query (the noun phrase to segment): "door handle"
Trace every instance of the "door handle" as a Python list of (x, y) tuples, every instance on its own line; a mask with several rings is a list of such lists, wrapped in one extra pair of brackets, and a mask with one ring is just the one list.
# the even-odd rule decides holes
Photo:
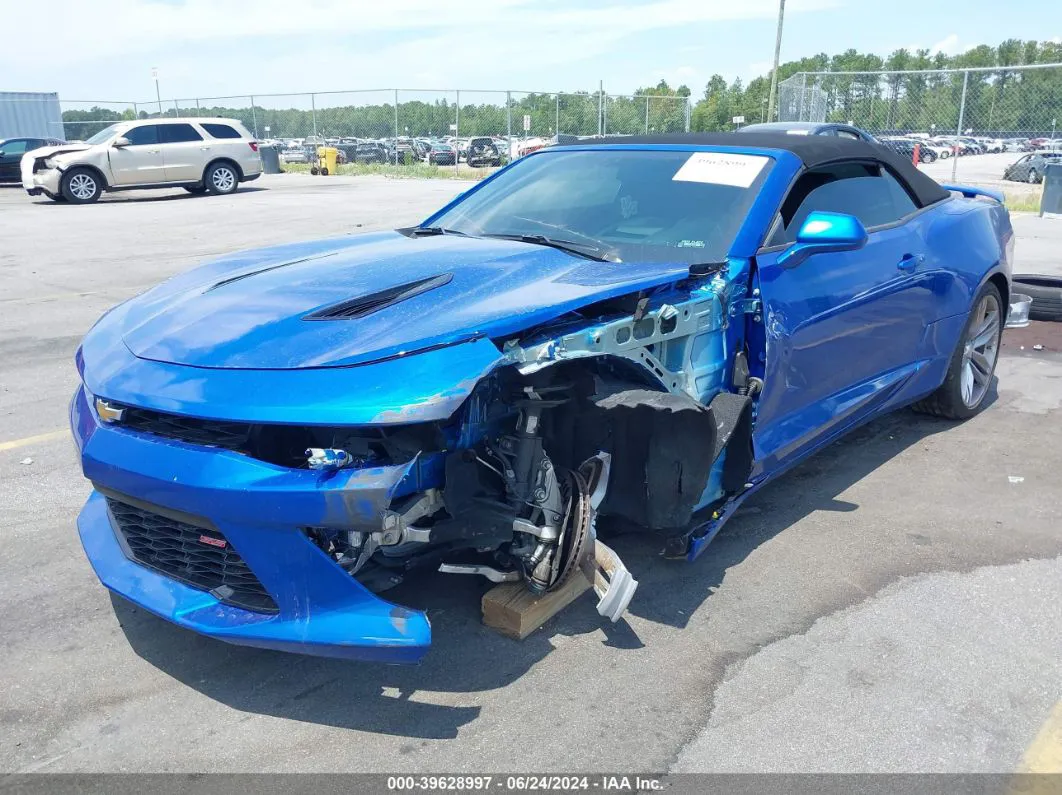
[(898, 269), (909, 272), (915, 270), (925, 259), (924, 255), (905, 254), (897, 265)]

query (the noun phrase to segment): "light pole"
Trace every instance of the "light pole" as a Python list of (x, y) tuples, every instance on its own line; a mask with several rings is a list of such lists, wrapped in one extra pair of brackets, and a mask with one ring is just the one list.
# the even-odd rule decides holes
[(783, 26), (785, 0), (780, 0), (779, 5), (778, 21), (771, 82), (766, 121), (770, 122), (773, 118), (775, 107), (778, 77), (778, 72)]
[(766, 109), (768, 101), (768, 98), (764, 97), (761, 104), (761, 123), (765, 122), (765, 117)]
[(160, 118), (162, 114), (162, 109), (160, 92), (158, 78), (158, 67), (152, 67), (152, 77), (154, 80), (156, 88), (156, 92), (158, 105), (159, 114)]

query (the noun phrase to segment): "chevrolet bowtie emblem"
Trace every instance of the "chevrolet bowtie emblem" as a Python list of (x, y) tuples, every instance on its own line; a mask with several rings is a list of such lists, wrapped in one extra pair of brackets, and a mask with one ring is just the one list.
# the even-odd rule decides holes
[(101, 421), (108, 423), (120, 422), (123, 417), (125, 409), (113, 406), (107, 401), (101, 398), (95, 398), (95, 409)]

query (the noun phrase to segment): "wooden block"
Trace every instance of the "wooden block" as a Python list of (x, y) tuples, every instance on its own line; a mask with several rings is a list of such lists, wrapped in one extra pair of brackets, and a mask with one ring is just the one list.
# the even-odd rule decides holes
[(522, 640), (546, 621), (559, 612), (591, 586), (589, 582), (581, 573), (577, 572), (558, 589), (540, 596), (533, 595), (523, 582), (502, 583), (493, 588), (482, 597), (482, 619), (484, 624), (511, 638)]

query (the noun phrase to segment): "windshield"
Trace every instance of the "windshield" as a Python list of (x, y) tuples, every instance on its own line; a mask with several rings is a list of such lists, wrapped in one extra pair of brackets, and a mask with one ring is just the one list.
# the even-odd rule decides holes
[(766, 156), (725, 154), (718, 152), (611, 150), (555, 150), (521, 160), (431, 222), (431, 226), (475, 236), (537, 236), (592, 245), (610, 253), (609, 258), (624, 261), (651, 260), (693, 264), (723, 261), (773, 161)]
[(115, 136), (119, 124), (112, 124), (84, 141), (87, 144), (94, 145), (102, 143)]

